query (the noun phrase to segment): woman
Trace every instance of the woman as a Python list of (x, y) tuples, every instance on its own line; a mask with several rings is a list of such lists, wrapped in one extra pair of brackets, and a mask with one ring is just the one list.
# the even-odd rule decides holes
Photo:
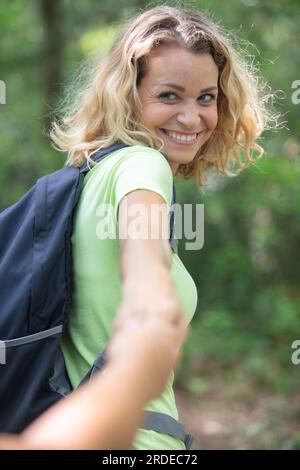
[[(76, 387), (99, 353), (99, 343), (103, 349), (111, 336), (113, 322), (117, 311), (120, 318), (155, 316), (173, 318), (183, 313), (189, 323), (195, 311), (197, 302), (197, 290), (194, 282), (175, 251), (171, 250), (165, 236), (166, 216), (163, 224), (158, 224), (155, 217), (151, 217), (151, 208), (170, 207), (172, 199), (172, 185), (174, 175), (187, 179), (194, 176), (200, 185), (205, 181), (205, 172), (209, 169), (227, 173), (244, 168), (253, 160), (253, 150), (262, 155), (263, 150), (256, 142), (265, 125), (268, 115), (259, 96), (258, 80), (249, 67), (242, 62), (227, 36), (214, 24), (198, 12), (183, 10), (167, 6), (159, 6), (139, 14), (126, 25), (106, 57), (91, 70), (91, 82), (76, 96), (73, 109), (69, 110), (61, 124), (54, 123), (51, 135), (57, 149), (68, 152), (67, 164), (79, 166), (87, 159), (93, 166), (86, 179), (76, 216), (73, 239), (75, 270), (75, 294), (73, 310), (68, 328), (61, 345), (71, 382)], [(134, 443), (134, 449), (185, 449), (185, 443), (170, 432), (158, 432), (150, 427), (138, 431)], [(172, 373), (161, 397), (148, 403), (146, 409), (177, 420), (178, 416), (172, 385), (174, 377)], [(94, 166), (92, 160), (93, 153), (118, 141), (125, 143), (127, 147), (114, 152)], [(137, 204), (143, 207), (144, 218), (140, 224), (146, 236), (137, 235), (138, 230), (133, 217)], [(113, 237), (109, 227), (116, 230), (117, 236)], [(111, 233), (109, 239), (103, 236), (104, 231)], [(135, 233), (130, 232), (135, 225)]]

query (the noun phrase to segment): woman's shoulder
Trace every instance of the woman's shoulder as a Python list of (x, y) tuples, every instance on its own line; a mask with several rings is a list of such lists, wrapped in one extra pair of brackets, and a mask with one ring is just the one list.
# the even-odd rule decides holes
[[(102, 166), (103, 161), (103, 169), (113, 172), (117, 177), (124, 172), (130, 171), (131, 174), (144, 173), (162, 175), (171, 182), (173, 181), (173, 177), (171, 168), (165, 156), (157, 149), (141, 144), (137, 144), (124, 147), (115, 151), (105, 159), (99, 162), (96, 166), (99, 166), (99, 171)], [(94, 172), (99, 173), (95, 167)]]
[(161, 194), (164, 199), (170, 204), (172, 199), (173, 183), (173, 176), (171, 168), (166, 158), (162, 153), (155, 149), (144, 145), (137, 144), (129, 147), (124, 148), (115, 155), (115, 159), (111, 163), (111, 167), (107, 169), (110, 173), (110, 182), (114, 185), (117, 195), (121, 196), (132, 190), (139, 189), (149, 189)]
[(123, 148), (124, 152), (124, 154), (128, 157), (133, 157), (139, 158), (144, 160), (148, 160), (150, 158), (154, 160), (155, 162), (159, 162), (159, 161), (171, 171), (171, 169), (165, 156), (158, 150), (152, 147), (147, 146), (143, 144), (136, 144), (131, 146), (125, 147)]

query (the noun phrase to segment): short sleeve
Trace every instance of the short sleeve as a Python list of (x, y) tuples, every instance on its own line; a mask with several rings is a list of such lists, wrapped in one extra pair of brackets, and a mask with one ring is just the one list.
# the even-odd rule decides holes
[(134, 190), (141, 189), (145, 189), (153, 191), (161, 195), (170, 208), (172, 202), (173, 180), (172, 172), (169, 164), (165, 157), (158, 151), (147, 147), (135, 146), (122, 160), (115, 175), (115, 207), (116, 211), (121, 200), (125, 195)]

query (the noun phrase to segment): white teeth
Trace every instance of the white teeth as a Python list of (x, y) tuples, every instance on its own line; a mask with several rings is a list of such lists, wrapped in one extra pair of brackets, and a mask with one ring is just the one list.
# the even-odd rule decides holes
[(179, 141), (187, 142), (191, 142), (197, 139), (197, 134), (188, 135), (178, 134), (174, 132), (165, 130), (166, 134), (172, 138)]

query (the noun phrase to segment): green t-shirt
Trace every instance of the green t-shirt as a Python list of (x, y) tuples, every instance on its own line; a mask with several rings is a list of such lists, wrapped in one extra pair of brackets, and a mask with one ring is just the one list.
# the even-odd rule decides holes
[[(74, 295), (72, 311), (70, 315), (68, 326), (61, 344), (72, 386), (76, 387), (92, 365), (95, 359), (104, 348), (111, 336), (115, 318), (122, 299), (122, 287), (120, 273), (120, 247), (118, 238), (104, 238), (102, 234), (105, 223), (117, 232), (116, 225), (118, 204), (127, 193), (137, 189), (148, 189), (160, 194), (170, 207), (172, 200), (173, 178), (171, 169), (166, 159), (159, 151), (141, 144), (119, 149), (106, 157), (91, 169), (85, 178), (83, 188), (75, 215), (72, 241), (74, 265)], [(195, 311), (197, 302), (197, 291), (193, 280), (178, 256), (172, 252), (171, 275), (176, 293), (186, 315), (187, 320), (190, 321)], [(181, 450), (185, 448), (183, 442), (165, 434), (141, 429), (137, 432), (134, 443), (134, 449), (156, 450), (173, 449)], [(167, 414), (178, 420), (173, 387), (173, 373), (162, 396), (147, 405), (146, 409)]]

